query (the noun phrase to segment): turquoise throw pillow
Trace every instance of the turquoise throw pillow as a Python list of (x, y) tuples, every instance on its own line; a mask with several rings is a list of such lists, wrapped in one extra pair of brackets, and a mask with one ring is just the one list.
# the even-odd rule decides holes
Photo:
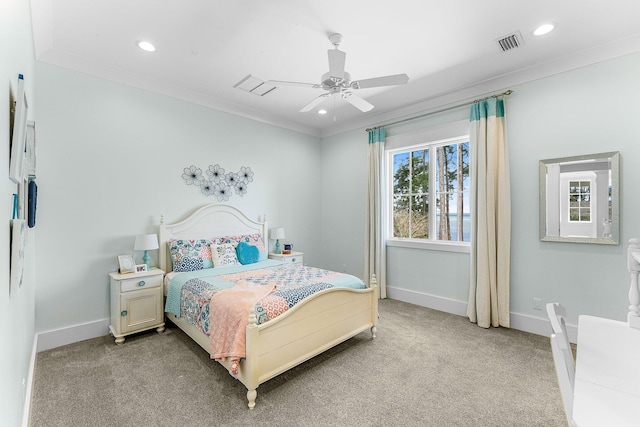
[(239, 242), (237, 246), (236, 251), (237, 257), (240, 263), (244, 265), (249, 264), (255, 263), (259, 261), (260, 253), (259, 249), (256, 245), (251, 245), (245, 242)]

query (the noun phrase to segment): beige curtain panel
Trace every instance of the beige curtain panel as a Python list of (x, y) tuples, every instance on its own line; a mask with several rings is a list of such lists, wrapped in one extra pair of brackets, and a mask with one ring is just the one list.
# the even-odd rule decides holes
[(471, 108), (470, 139), (472, 153), (471, 166), (473, 177), (471, 181), (472, 221), (470, 290), (467, 311), (467, 315), (471, 321), (485, 328), (492, 326), (510, 327), (509, 313), (510, 285), (510, 262), (511, 210), (508, 156), (505, 129), (505, 114), (504, 101), (500, 98), (490, 98), (484, 101), (474, 103)]
[(364, 281), (371, 280), (371, 275), (375, 273), (379, 292), (380, 298), (386, 298), (386, 252), (384, 231), (385, 227), (385, 205), (384, 164), (384, 144), (386, 136), (386, 132), (384, 128), (369, 130), (368, 161), (367, 216), (366, 221), (365, 244), (365, 264)]

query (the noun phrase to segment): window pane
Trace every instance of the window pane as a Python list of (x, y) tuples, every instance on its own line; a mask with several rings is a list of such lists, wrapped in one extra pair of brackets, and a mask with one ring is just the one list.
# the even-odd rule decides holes
[(428, 228), (428, 219), (429, 205), (428, 196), (424, 195), (412, 196), (411, 219), (411, 238), (423, 238), (425, 239), (429, 237)]
[(590, 221), (590, 209), (580, 209), (580, 221)]
[(570, 194), (575, 194), (579, 193), (579, 182), (575, 181), (571, 181), (569, 184), (570, 188), (569, 189)]
[(411, 167), (412, 183), (411, 189), (413, 194), (428, 193), (429, 163), (429, 154), (428, 149), (421, 150), (412, 152), (412, 165)]
[(395, 154), (393, 157), (394, 182), (394, 186), (393, 190), (394, 194), (402, 193), (403, 194), (409, 194), (410, 175), (410, 171), (409, 166), (410, 162), (409, 153), (406, 152), (404, 153)]
[[(437, 215), (436, 222), (437, 240), (470, 241), (470, 218), (469, 213), (470, 209), (469, 196), (469, 161), (468, 142), (460, 144), (453, 144), (437, 147), (437, 164), (436, 187)], [(466, 212), (467, 221), (463, 220)]]
[(399, 196), (395, 195), (393, 199), (393, 237), (408, 238), (410, 235), (410, 221), (409, 198), (408, 196)]
[(569, 220), (572, 221), (579, 221), (579, 209), (577, 208), (570, 208), (569, 211)]

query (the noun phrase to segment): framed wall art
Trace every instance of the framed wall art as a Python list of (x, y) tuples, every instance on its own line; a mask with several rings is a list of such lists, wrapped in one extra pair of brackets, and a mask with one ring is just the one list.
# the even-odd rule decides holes
[(11, 247), (10, 296), (15, 297), (22, 285), (24, 274), (24, 252), (26, 236), (26, 221), (22, 219), (15, 219), (11, 221)]
[(24, 161), (27, 125), (28, 104), (24, 86), (24, 79), (22, 75), (19, 75), (18, 84), (18, 92), (16, 100), (13, 128), (13, 133), (11, 141), (11, 151), (9, 175), (11, 180), (18, 184), (22, 182), (24, 178)]
[(26, 134), (25, 141), (24, 174), (24, 178), (36, 178), (36, 150), (35, 127), (35, 122), (31, 121), (27, 121)]

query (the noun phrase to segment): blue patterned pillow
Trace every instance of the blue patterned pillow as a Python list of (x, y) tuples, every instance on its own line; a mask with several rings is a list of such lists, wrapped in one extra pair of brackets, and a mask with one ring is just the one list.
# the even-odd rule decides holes
[(259, 261), (260, 255), (260, 251), (258, 247), (243, 241), (242, 241), (237, 244), (236, 251), (237, 257), (239, 262), (244, 265), (255, 263)]
[[(191, 271), (213, 267), (210, 245), (220, 240), (203, 239), (193, 240), (188, 240), (179, 239), (168, 241), (170, 255), (174, 266), (174, 271)], [(183, 268), (192, 268), (189, 270), (177, 270), (176, 268), (179, 264)], [(202, 262), (197, 262), (199, 260)]]
[(181, 261), (174, 263), (173, 271), (178, 272), (182, 272), (200, 270), (204, 269), (203, 264), (203, 259), (186, 258)]

